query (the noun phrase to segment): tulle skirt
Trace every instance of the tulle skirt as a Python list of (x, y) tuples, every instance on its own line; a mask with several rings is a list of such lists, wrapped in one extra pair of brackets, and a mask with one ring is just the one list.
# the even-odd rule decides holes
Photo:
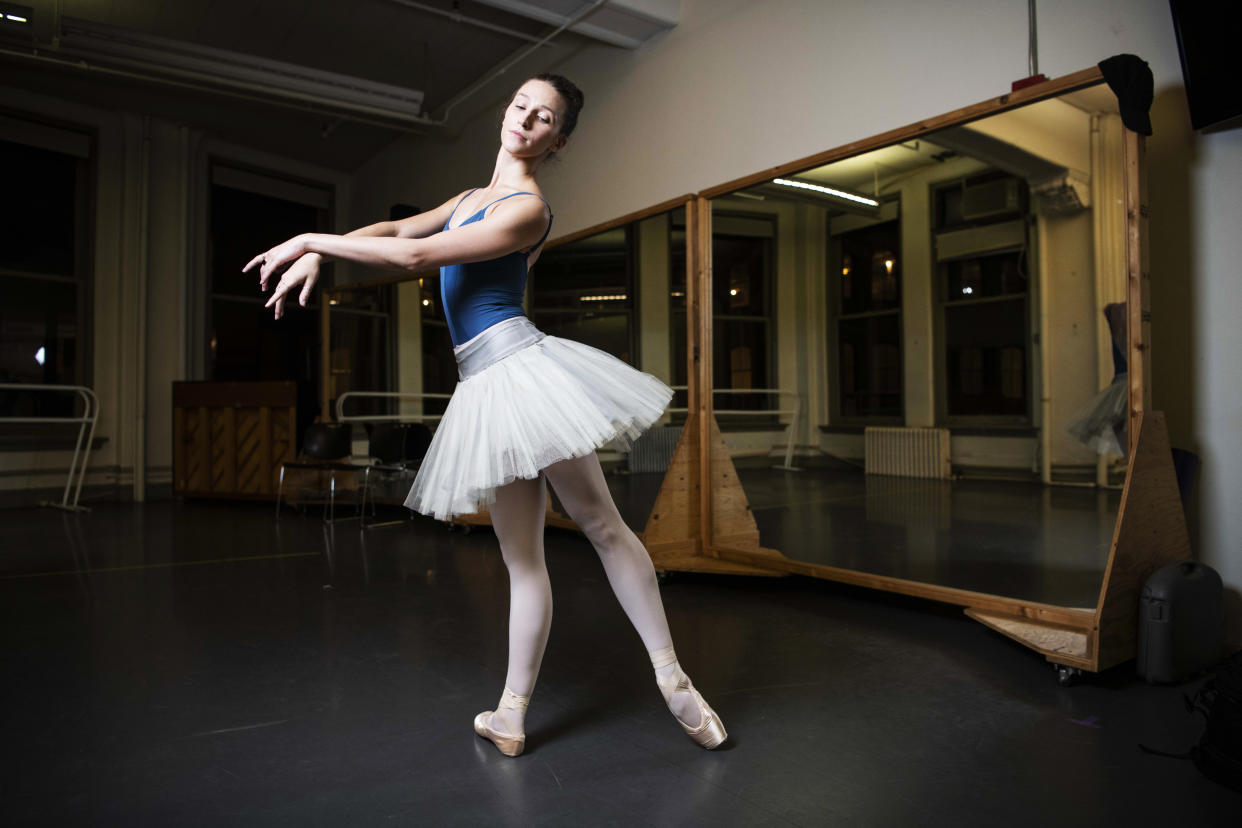
[(495, 503), (495, 489), (512, 481), (537, 477), (543, 468), (561, 460), (584, 456), (611, 442), (624, 451), (662, 415), (674, 391), (651, 374), (637, 370), (608, 353), (576, 341), (544, 334), (525, 317), (513, 317), (491, 326), (455, 350), (460, 377), (404, 504), (409, 508), (444, 521)]
[(1072, 415), (1067, 425), (1067, 431), (1076, 440), (1094, 450), (1097, 454), (1127, 456), (1127, 441), (1125, 437), (1128, 409), (1128, 374), (1123, 372), (1116, 375), (1112, 383), (1094, 396)]

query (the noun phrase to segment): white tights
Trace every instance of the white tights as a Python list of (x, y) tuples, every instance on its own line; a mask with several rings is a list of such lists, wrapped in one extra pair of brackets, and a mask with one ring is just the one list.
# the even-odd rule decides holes
[[(651, 559), (642, 543), (622, 519), (609, 492), (596, 454), (592, 454), (555, 463), (542, 470), (568, 515), (581, 528), (601, 559), (610, 585), (649, 653), (673, 646)], [(505, 687), (519, 697), (529, 697), (534, 687), (548, 638), (552, 614), (551, 587), (545, 563), (543, 538), (546, 503), (544, 476), (532, 479), (519, 479), (496, 490), (496, 501), (490, 508), (491, 519), (509, 575), (510, 591), (508, 668)], [(503, 732), (521, 734), (524, 710), (505, 706), (498, 710), (494, 722)], [(670, 706), (677, 717), (692, 724), (699, 720), (698, 708), (685, 692), (674, 696)], [(671, 674), (680, 667), (674, 662), (658, 670), (657, 674)]]

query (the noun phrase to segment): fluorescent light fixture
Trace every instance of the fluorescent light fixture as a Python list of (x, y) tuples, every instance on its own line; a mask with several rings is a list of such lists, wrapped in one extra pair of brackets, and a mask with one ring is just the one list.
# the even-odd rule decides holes
[(614, 295), (591, 295), (579, 297), (581, 302), (602, 301), (608, 301), (625, 300), (628, 296), (625, 294), (616, 294)]
[(779, 178), (775, 178), (772, 183), (785, 186), (812, 191), (872, 207), (878, 207), (879, 203), (877, 200), (845, 191), (811, 183)]
[(28, 22), (27, 18), (12, 14), (6, 13), (4, 16), (6, 20), (15, 22), (24, 23)]
[(419, 124), (428, 122), (421, 114), (424, 95), (421, 91), (251, 55), (147, 34), (76, 18), (64, 17), (62, 21), (61, 51), (71, 56), (143, 73), (152, 81), (167, 79), (250, 93), (274, 100), (289, 101), (362, 114), (399, 122)]

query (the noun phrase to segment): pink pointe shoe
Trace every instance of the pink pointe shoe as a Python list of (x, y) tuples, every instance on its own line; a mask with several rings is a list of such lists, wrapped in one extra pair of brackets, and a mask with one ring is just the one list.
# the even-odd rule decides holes
[[(693, 741), (706, 749), (716, 749), (727, 739), (727, 733), (720, 719), (713, 709), (707, 704), (678, 663), (670, 676), (663, 677), (656, 673), (657, 684), (668, 705), (674, 692), (689, 692), (698, 706), (700, 721), (697, 726), (688, 725), (674, 713), (674, 717)], [(677, 664), (673, 646), (650, 653), (653, 667), (657, 669), (672, 664)]]
[[(476, 734), (492, 741), (499, 751), (506, 756), (515, 757), (524, 751), (525, 733), (514, 735), (495, 730), (490, 725), (494, 711), (485, 711), (476, 715), (473, 726)], [(529, 696), (518, 696), (506, 687), (496, 709), (508, 709), (524, 711), (529, 703)]]

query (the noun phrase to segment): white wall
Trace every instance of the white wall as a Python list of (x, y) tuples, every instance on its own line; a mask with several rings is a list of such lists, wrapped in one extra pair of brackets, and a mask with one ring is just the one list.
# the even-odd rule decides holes
[[(798, 0), (683, 0), (680, 25), (634, 52), (591, 45), (553, 62), (521, 64), (483, 100), (472, 101), (477, 116), (460, 126), (461, 138), (397, 142), (358, 175), (358, 224), (397, 199), (428, 205), (487, 180), (496, 149), (496, 111), (523, 73), (553, 68), (575, 79), (587, 94), (583, 118), (562, 163), (542, 181), (557, 214), (554, 235), (567, 233), (643, 207), (1007, 92), (1011, 81), (1027, 75), (1027, 4), (986, 0), (943, 0), (935, 3)], [(1192, 508), (1192, 536), (1201, 559), (1220, 570), (1231, 591), (1231, 640), (1242, 641), (1242, 552), (1242, 512), (1232, 505), (1242, 487), (1242, 380), (1234, 362), (1242, 342), (1232, 309), (1242, 306), (1242, 236), (1236, 229), (1242, 210), (1242, 132), (1197, 136), (1190, 131), (1169, 7), (1163, 0), (1117, 3), (1065, 0), (1038, 4), (1040, 70), (1051, 78), (1089, 67), (1108, 56), (1129, 51), (1149, 61), (1155, 77), (1154, 134), (1149, 143), (1154, 401), (1168, 416), (1173, 444), (1197, 451), (1203, 457), (1197, 508)]]

